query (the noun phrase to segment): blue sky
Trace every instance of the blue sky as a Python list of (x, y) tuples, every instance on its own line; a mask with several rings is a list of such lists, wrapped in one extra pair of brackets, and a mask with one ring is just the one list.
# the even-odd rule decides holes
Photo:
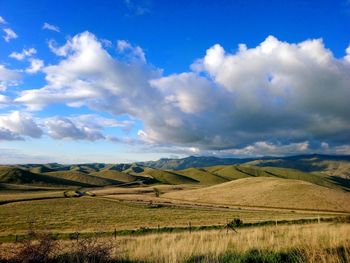
[(2, 35), (0, 42), (0, 155), (3, 163), (34, 162), (121, 162), (156, 159), (162, 157), (180, 157), (192, 154), (199, 155), (236, 156), (285, 155), (314, 152), (344, 154), (350, 154), (350, 113), (347, 106), (350, 86), (350, 1), (181, 1), (132, 0), (98, 1), (39, 1), (1, 0), (0, 5), (0, 27)]

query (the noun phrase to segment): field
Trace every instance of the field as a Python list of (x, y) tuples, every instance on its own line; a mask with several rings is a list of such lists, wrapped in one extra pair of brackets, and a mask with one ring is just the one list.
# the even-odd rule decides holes
[[(295, 169), (290, 160), (283, 160), (290, 168), (278, 167), (278, 160), (269, 160), (269, 166), (262, 166), (266, 161), (251, 161), (247, 163), (216, 165), (205, 167), (187, 167), (182, 163), (183, 169), (167, 170), (135, 164), (98, 164), (64, 165), (54, 164), (38, 165), (0, 166), (0, 248), (15, 249), (20, 244), (13, 241), (22, 240), (32, 226), (39, 231), (50, 232), (59, 239), (66, 252), (73, 246), (69, 239), (76, 232), (83, 238), (90, 238), (98, 234), (98, 242), (113, 244), (112, 258), (121, 262), (253, 262), (258, 259), (262, 262), (278, 262), (283, 261), (294, 262), (346, 262), (349, 258), (349, 246), (350, 227), (347, 219), (350, 214), (350, 188), (346, 169), (333, 161), (328, 161), (324, 171), (314, 170), (308, 172)], [(232, 228), (233, 219), (238, 219), (244, 224)], [(307, 161), (299, 161), (299, 167)], [(319, 168), (323, 161), (314, 166)]]
[[(111, 232), (115, 229), (119, 230), (128, 229), (138, 229), (142, 227), (150, 227), (155, 228), (159, 227), (182, 226), (188, 226), (189, 222), (194, 226), (213, 225), (224, 224), (229, 220), (239, 217), (245, 222), (256, 222), (260, 221), (273, 220), (309, 218), (317, 218), (317, 213), (281, 211), (251, 210), (235, 210), (212, 208), (204, 208), (173, 206), (154, 207), (149, 205), (127, 203), (116, 201), (111, 199), (95, 197), (82, 197), (78, 198), (67, 198), (19, 202), (11, 203), (1, 206), (0, 215), (0, 238), (6, 239), (9, 235), (22, 234), (26, 233), (31, 221), (39, 229), (48, 229), (56, 233), (69, 232), (90, 232), (107, 231)], [(331, 212), (328, 214), (322, 214), (323, 217), (332, 216)]]
[[(265, 227), (242, 229), (237, 233), (232, 232), (226, 233), (223, 231), (206, 231), (189, 234), (185, 233), (154, 235), (124, 239), (119, 240), (120, 258), (135, 261), (162, 262), (221, 262), (235, 259), (244, 258), (244, 252), (249, 255), (249, 251), (253, 250), (264, 253), (270, 252), (278, 258), (278, 253), (283, 253), (292, 257), (293, 250), (300, 251), (300, 254), (305, 253), (304, 257), (310, 262), (338, 262), (339, 258), (336, 254), (336, 249), (346, 248), (344, 263), (350, 259), (350, 225), (346, 224), (332, 225), (320, 224), (322, 225)], [(301, 255), (300, 262), (305, 262)], [(256, 262), (251, 260), (247, 262)]]
[[(96, 242), (107, 244), (110, 249), (112, 262), (159, 262), (163, 263), (188, 262), (309, 262), (313, 263), (320, 262), (328, 263), (343, 262), (350, 262), (350, 224), (336, 223), (326, 224), (321, 224), (277, 226), (271, 226), (247, 228), (240, 228), (237, 232), (229, 231), (206, 231), (179, 233), (163, 233), (140, 236), (121, 236), (114, 238), (98, 238)], [(74, 249), (77, 245), (76, 241), (61, 241), (57, 258), (62, 257)], [(18, 244), (2, 243), (0, 247), (0, 257), (10, 257), (11, 253), (16, 251)]]
[(255, 206), (298, 209), (306, 209), (340, 211), (345, 211), (350, 212), (350, 193), (338, 191), (299, 180), (288, 180), (270, 177), (256, 177), (240, 179), (234, 181), (200, 189), (169, 193), (165, 197), (190, 201), (201, 202), (207, 202), (218, 204), (233, 204), (245, 206)]

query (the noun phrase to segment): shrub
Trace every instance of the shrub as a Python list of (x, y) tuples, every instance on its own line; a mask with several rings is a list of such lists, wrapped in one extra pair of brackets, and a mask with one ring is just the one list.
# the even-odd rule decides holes
[(156, 197), (159, 197), (161, 195), (161, 191), (157, 188), (153, 188), (154, 192)]
[(78, 240), (72, 253), (71, 254), (67, 254), (61, 257), (61, 261), (68, 262), (83, 262), (96, 263), (109, 262), (111, 259), (111, 253), (113, 249), (112, 243), (105, 240), (102, 240), (97, 237), (90, 237)]
[(236, 228), (237, 226), (237, 228), (243, 225), (243, 221), (239, 218), (234, 218), (232, 221), (227, 224), (227, 226), (231, 228)]
[(45, 232), (41, 233), (34, 230), (29, 230), (28, 235), (21, 243), (18, 251), (15, 255), (12, 261), (14, 262), (29, 263), (42, 263), (51, 262), (53, 258), (57, 255), (58, 249), (58, 242), (51, 233)]

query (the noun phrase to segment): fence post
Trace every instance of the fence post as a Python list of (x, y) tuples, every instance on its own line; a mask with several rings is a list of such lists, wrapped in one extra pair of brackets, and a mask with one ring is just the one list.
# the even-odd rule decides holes
[(277, 219), (276, 217), (275, 222), (276, 228), (278, 224)]
[(192, 230), (191, 227), (191, 221), (189, 221), (189, 230), (190, 234)]
[(114, 232), (114, 238), (115, 240), (117, 236), (117, 232), (115, 227)]
[(318, 215), (318, 224), (320, 224), (320, 215)]

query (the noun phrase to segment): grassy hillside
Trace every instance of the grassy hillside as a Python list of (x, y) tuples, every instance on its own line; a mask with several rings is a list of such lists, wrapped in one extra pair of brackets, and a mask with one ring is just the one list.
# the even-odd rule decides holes
[(300, 180), (327, 187), (337, 189), (350, 190), (350, 181), (341, 178), (328, 176), (327, 174), (315, 173), (307, 173), (294, 169), (285, 168), (277, 167), (262, 167), (243, 164), (245, 165), (214, 166), (212, 167), (203, 168), (207, 171), (225, 178), (229, 180), (234, 180), (242, 178), (251, 177), (275, 177), (287, 179), (293, 179)]
[(63, 178), (59, 178), (47, 175), (33, 173), (29, 171), (14, 167), (10, 166), (0, 166), (0, 183), (11, 184), (27, 185), (50, 186), (88, 186), (90, 185), (80, 183)]
[(208, 167), (204, 168), (204, 169), (213, 174), (218, 175), (229, 180), (234, 180), (243, 178), (251, 176), (239, 170), (237, 165), (226, 165), (224, 166), (216, 166)]
[(91, 175), (102, 178), (115, 180), (116, 181), (123, 182), (123, 183), (136, 181), (137, 179), (138, 178), (134, 176), (123, 172), (120, 172), (116, 170), (115, 170), (104, 169), (93, 173), (91, 173)]
[(160, 170), (151, 168), (145, 168), (144, 172), (142, 174), (145, 176), (150, 177), (154, 179), (158, 182), (162, 183), (175, 185), (180, 184), (189, 184), (198, 183), (198, 180), (192, 178), (187, 176), (182, 175), (176, 172)]
[(70, 171), (64, 171), (50, 172), (45, 174), (56, 178), (61, 178), (76, 182), (76, 183), (81, 185), (84, 186), (104, 186), (109, 185), (120, 184), (121, 182), (119, 181), (106, 178), (103, 178), (95, 176), (78, 171), (72, 170), (68, 170)]
[(332, 176), (336, 176), (341, 177), (345, 179), (350, 179), (350, 156), (336, 156), (318, 155), (316, 154), (314, 155), (297, 156), (281, 158), (265, 159), (258, 159), (245, 163), (257, 166), (264, 166), (290, 168), (295, 169), (306, 172), (317, 172), (326, 174)]
[(194, 180), (195, 180), (201, 184), (206, 185), (211, 185), (223, 183), (228, 181), (229, 180), (225, 178), (220, 176), (221, 175), (216, 175), (204, 169), (200, 168), (189, 168), (187, 169), (181, 170), (177, 170), (176, 173), (185, 176)]
[(281, 208), (302, 209), (324, 210), (345, 211), (350, 211), (350, 193), (343, 192), (312, 184), (308, 182), (298, 180), (284, 179), (269, 177), (254, 177), (239, 179), (234, 181), (213, 186), (195, 190), (180, 191), (164, 194), (164, 197), (191, 201), (220, 204), (255, 206), (261, 206)]

